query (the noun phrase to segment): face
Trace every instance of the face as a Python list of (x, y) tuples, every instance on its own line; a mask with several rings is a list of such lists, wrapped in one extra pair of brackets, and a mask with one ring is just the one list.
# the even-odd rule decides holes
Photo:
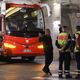
[(46, 35), (50, 35), (50, 30), (48, 29), (46, 29), (45, 32)]
[(62, 31), (67, 32), (67, 28), (62, 28)]

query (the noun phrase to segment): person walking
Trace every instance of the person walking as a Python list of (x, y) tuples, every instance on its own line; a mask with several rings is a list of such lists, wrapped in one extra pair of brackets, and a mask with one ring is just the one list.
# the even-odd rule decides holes
[(50, 31), (49, 29), (45, 29), (45, 33), (42, 37), (41, 33), (39, 33), (39, 40), (43, 42), (45, 55), (45, 65), (42, 70), (47, 74), (52, 75), (50, 71), (49, 67), (53, 60), (53, 48), (51, 36)]
[(73, 47), (72, 48), (74, 52), (77, 65), (77, 69), (79, 69), (77, 71), (78, 73), (76, 77), (76, 79), (80, 79), (80, 26), (76, 26), (76, 31), (77, 29), (76, 33), (72, 36), (72, 45)]
[(61, 31), (59, 28), (60, 32), (58, 36), (56, 41), (56, 45), (59, 50), (59, 68), (58, 75), (59, 73), (59, 78), (63, 78), (63, 61), (64, 63), (64, 71), (66, 78), (72, 78), (72, 76), (70, 74), (70, 64), (71, 58), (70, 51), (71, 39), (70, 35), (67, 31), (67, 26), (63, 26)]

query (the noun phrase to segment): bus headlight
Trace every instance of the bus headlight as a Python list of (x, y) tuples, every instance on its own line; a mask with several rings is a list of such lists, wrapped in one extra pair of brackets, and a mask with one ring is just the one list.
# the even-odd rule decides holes
[(38, 47), (39, 49), (43, 49), (45, 47), (43, 45), (39, 45)]
[(12, 44), (8, 43), (4, 43), (4, 47), (9, 48), (16, 48), (16, 46)]

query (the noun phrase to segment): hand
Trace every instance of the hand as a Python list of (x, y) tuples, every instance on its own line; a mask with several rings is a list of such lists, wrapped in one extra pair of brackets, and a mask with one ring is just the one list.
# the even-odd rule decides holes
[(63, 49), (59, 49), (60, 52), (63, 52)]
[(42, 34), (40, 33), (37, 35), (40, 37), (42, 37)]
[(62, 51), (62, 49), (59, 49), (59, 51)]

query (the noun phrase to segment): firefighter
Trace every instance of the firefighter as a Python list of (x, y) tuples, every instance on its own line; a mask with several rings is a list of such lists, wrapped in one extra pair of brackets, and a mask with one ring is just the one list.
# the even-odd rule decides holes
[(70, 51), (71, 39), (70, 35), (67, 31), (67, 26), (63, 26), (62, 29), (64, 30), (61, 30), (58, 36), (56, 41), (56, 45), (59, 50), (59, 68), (58, 75), (59, 73), (59, 78), (63, 78), (63, 61), (64, 63), (64, 71), (66, 78), (72, 78), (72, 76), (70, 74), (70, 64), (71, 58)]
[(76, 33), (72, 36), (72, 49), (74, 50), (76, 62), (77, 64), (78, 73), (76, 77), (76, 79), (80, 79), (80, 26), (76, 26), (76, 31), (77, 29)]
[(45, 66), (43, 67), (43, 71), (47, 74), (52, 75), (50, 71), (49, 67), (53, 60), (53, 51), (52, 40), (50, 34), (50, 30), (49, 29), (45, 29), (45, 35), (42, 36), (39, 32), (39, 38), (40, 36), (39, 40), (43, 42), (45, 54)]

